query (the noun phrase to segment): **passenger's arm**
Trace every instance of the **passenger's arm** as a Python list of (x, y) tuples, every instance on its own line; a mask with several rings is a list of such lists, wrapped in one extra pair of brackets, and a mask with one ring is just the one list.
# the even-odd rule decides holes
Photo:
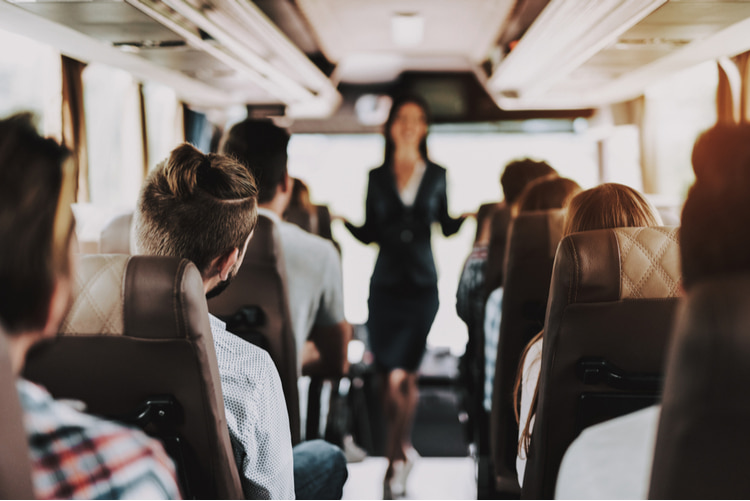
[(315, 321), (312, 329), (307, 338), (313, 344), (317, 353), (309, 352), (307, 361), (302, 353), (303, 373), (307, 375), (318, 375), (326, 377), (340, 377), (348, 372), (348, 364), (347, 351), (352, 332), (351, 326), (346, 322), (344, 315), (341, 264), (335, 249), (330, 243), (325, 258), (320, 261), (322, 287)]
[(281, 381), (275, 366), (267, 352), (251, 347), (263, 352), (252, 360), (252, 366), (245, 365), (244, 370), (222, 374), (222, 388), (224, 395), (227, 421), (235, 457), (240, 473), (244, 494), (247, 499), (294, 499), (294, 481), (292, 447), (289, 421)]

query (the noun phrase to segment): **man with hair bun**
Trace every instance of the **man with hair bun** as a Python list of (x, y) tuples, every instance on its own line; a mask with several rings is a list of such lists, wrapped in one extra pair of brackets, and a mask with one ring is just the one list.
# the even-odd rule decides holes
[[(206, 297), (212, 297), (222, 292), (239, 270), (257, 221), (258, 191), (253, 175), (241, 164), (230, 157), (214, 154), (205, 155), (187, 143), (174, 149), (167, 160), (158, 165), (144, 183), (135, 213), (136, 253), (184, 258), (194, 262), (201, 273)], [(292, 449), (290, 428), (281, 381), (275, 366), (267, 352), (228, 332), (225, 323), (210, 314), (210, 322), (217, 359), (229, 431), (236, 463), (240, 471), (244, 495), (249, 499), (323, 499), (339, 497), (347, 474), (345, 461), (337, 448), (320, 440), (303, 442)]]

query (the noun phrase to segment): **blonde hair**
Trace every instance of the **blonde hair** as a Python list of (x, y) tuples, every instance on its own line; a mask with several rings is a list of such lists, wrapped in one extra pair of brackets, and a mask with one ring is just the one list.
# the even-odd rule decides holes
[(646, 199), (636, 190), (625, 185), (614, 183), (605, 183), (594, 188), (581, 192), (570, 201), (565, 221), (563, 234), (567, 235), (577, 232), (608, 228), (657, 226), (662, 224), (660, 216)]
[[(660, 216), (646, 199), (637, 190), (621, 184), (613, 183), (606, 183), (580, 193), (570, 200), (564, 225), (563, 236), (579, 232), (610, 228), (625, 227), (658, 226), (662, 224)], [(519, 406), (524, 364), (532, 345), (543, 338), (544, 331), (540, 331), (527, 345), (521, 355), (513, 392), (514, 415), (520, 426)], [(520, 437), (518, 447), (518, 454), (528, 454), (531, 437), (531, 421), (536, 412), (539, 388), (538, 380), (532, 397), (530, 410)]]
[(166, 256), (185, 258), (194, 262), (203, 274), (212, 260), (235, 248), (243, 249), (245, 242), (255, 227), (257, 220), (257, 203), (258, 191), (253, 176), (242, 164), (228, 156), (213, 154), (205, 155), (190, 144), (185, 143), (172, 151), (168, 159), (157, 166), (147, 179), (142, 189), (135, 216), (136, 249), (139, 254)]

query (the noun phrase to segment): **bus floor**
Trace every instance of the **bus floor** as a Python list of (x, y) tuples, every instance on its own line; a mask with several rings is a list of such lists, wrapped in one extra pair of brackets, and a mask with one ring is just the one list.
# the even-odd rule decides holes
[[(461, 390), (458, 384), (458, 359), (443, 350), (428, 349), (420, 369), (420, 396), (412, 436), (413, 445), (422, 457), (415, 465), (408, 480), (406, 499), (477, 499), (475, 460), (470, 456), (465, 414), (462, 410)], [(369, 440), (358, 433), (360, 441), (371, 455), (360, 462), (348, 464), (349, 478), (344, 488), (344, 499), (383, 499), (383, 480), (388, 462), (382, 455), (382, 442), (385, 434), (376, 391), (370, 391), (366, 397), (369, 417)]]

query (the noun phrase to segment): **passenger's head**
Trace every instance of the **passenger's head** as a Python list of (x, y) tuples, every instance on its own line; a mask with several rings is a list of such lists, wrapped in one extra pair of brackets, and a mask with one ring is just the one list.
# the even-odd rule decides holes
[(427, 135), (430, 121), (428, 104), (421, 98), (415, 95), (409, 95), (396, 98), (393, 102), (383, 132), (385, 143), (385, 163), (392, 161), (397, 146), (415, 146), (424, 160), (428, 159), (427, 146)]
[(513, 161), (507, 164), (501, 176), (500, 180), (506, 203), (509, 205), (514, 204), (518, 199), (526, 186), (532, 181), (538, 178), (547, 176), (558, 173), (547, 162), (543, 161), (537, 161), (527, 158)]
[(621, 184), (613, 183), (606, 183), (580, 193), (573, 198), (568, 206), (564, 229), (565, 235), (577, 232), (609, 228), (658, 226), (662, 224), (659, 214), (644, 197), (637, 190)]
[(55, 333), (67, 309), (71, 286), (71, 247), (73, 243), (73, 220), (70, 204), (73, 200), (75, 185), (71, 165), (66, 163), (69, 152), (53, 140), (40, 137), (33, 126), (30, 115), (17, 115), (0, 121), (0, 322), (10, 335), (43, 332), (47, 334)]
[(314, 209), (310, 199), (310, 193), (306, 184), (301, 180), (297, 178), (293, 178), (292, 191), (289, 204), (290, 209), (292, 207), (304, 209), (306, 211), (310, 211)]
[(750, 213), (750, 124), (734, 125), (720, 124), (704, 132), (695, 143), (692, 156), (692, 162), (696, 179), (688, 194), (682, 213), (682, 225), (680, 231), (680, 245), (684, 287), (687, 291), (692, 285), (708, 278), (750, 271)]
[(522, 212), (548, 210), (565, 208), (573, 197), (582, 191), (581, 187), (573, 180), (566, 178), (562, 178), (555, 175), (551, 175), (543, 178), (536, 179), (526, 186), (518, 201), (519, 211)]
[(258, 203), (265, 204), (273, 200), (280, 185), (285, 186), (287, 178), (287, 163), (288, 159), (287, 148), (290, 137), (286, 130), (276, 126), (271, 120), (256, 120), (248, 119), (233, 126), (230, 131), (223, 147), (224, 154), (233, 157), (248, 168), (256, 180), (258, 187)]
[(190, 144), (183, 144), (172, 151), (168, 159), (159, 164), (147, 178), (141, 191), (135, 215), (135, 227), (136, 249), (138, 254), (178, 257), (188, 259), (196, 264), (206, 282), (213, 272), (214, 263), (237, 250), (240, 264), (248, 241), (257, 221), (257, 189), (253, 177), (245, 167), (230, 157), (214, 154), (205, 155)]

